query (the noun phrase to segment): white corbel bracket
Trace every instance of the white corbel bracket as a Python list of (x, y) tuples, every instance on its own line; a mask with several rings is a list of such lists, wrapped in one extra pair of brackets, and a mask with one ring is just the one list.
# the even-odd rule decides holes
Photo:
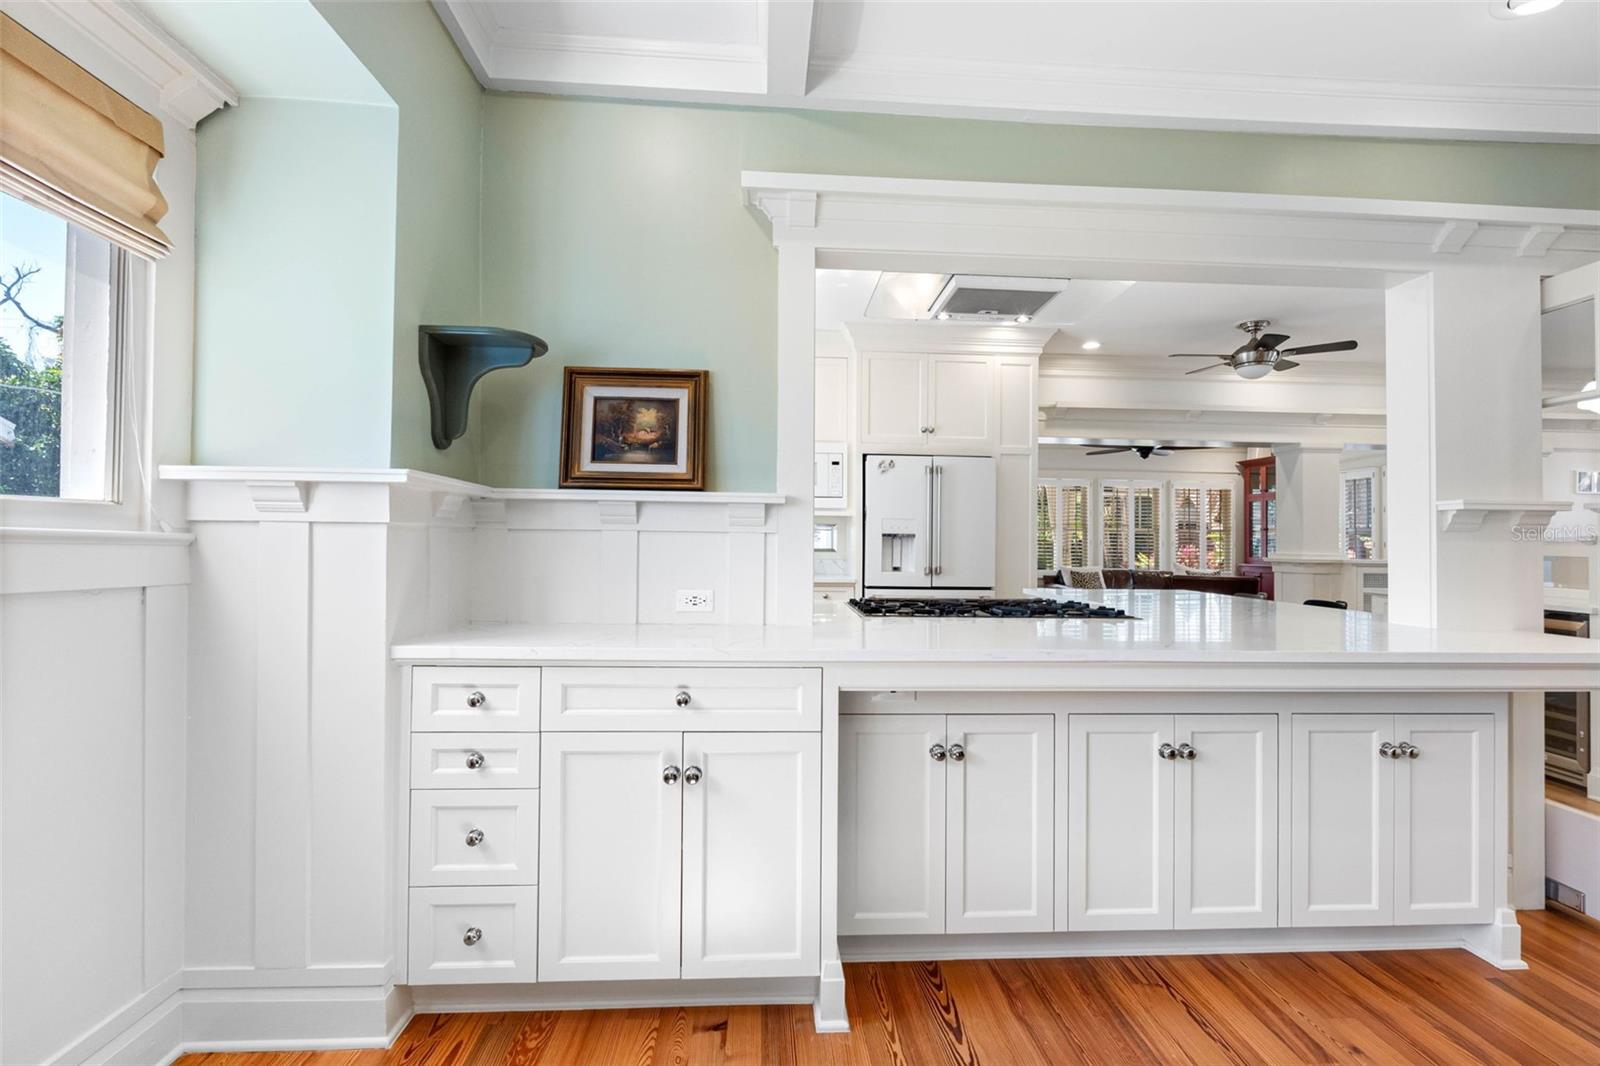
[(729, 503), (728, 508), (728, 522), (730, 530), (743, 531), (764, 529), (766, 524), (767, 506), (763, 503)]
[(1566, 503), (1549, 501), (1500, 501), (1440, 500), (1436, 506), (1441, 515), (1441, 532), (1471, 532), (1481, 529), (1491, 516), (1505, 516), (1510, 527), (1543, 531), (1556, 513), (1569, 509)]
[(597, 503), (600, 525), (605, 528), (634, 527), (638, 526), (638, 502), (631, 500), (604, 500)]
[(309, 485), (307, 481), (284, 480), (246, 482), (246, 488), (257, 513), (306, 513), (309, 500)]

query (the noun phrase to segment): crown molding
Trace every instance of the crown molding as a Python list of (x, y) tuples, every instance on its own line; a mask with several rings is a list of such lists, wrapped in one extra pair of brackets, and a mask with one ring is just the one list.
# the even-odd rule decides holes
[(857, 352), (887, 352), (1007, 355), (1037, 358), (1057, 331), (1055, 326), (1009, 325), (949, 321), (911, 320), (874, 321), (847, 322), (842, 329)]

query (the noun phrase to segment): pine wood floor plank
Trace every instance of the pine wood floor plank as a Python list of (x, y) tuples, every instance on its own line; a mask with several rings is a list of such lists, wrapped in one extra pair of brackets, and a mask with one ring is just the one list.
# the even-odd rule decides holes
[(1502, 972), (1461, 950), (1137, 958), (1042, 959), (852, 964), (846, 968), (849, 1034), (816, 1034), (808, 1006), (787, 1005), (417, 1016), (389, 1050), (199, 1054), (182, 1057), (181, 1066), (972, 1066), (1061, 1066), (1166, 1063), (1284, 1066), (1345, 1064), (1488, 1064), (1600, 1066), (1600, 923), (1556, 912), (1521, 912), (1526, 972)]

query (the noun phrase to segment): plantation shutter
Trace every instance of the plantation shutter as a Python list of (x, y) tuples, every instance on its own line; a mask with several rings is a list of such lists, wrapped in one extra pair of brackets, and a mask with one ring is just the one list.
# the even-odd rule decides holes
[(1147, 570), (1160, 567), (1160, 486), (1146, 486), (1134, 489), (1132, 495), (1132, 522), (1131, 539), (1133, 568)]
[(1129, 568), (1129, 541), (1128, 528), (1129, 492), (1125, 486), (1106, 485), (1102, 487), (1102, 565), (1107, 568), (1120, 569)]
[(155, 260), (167, 255), (171, 242), (157, 225), (167, 212), (167, 205), (153, 174), (165, 151), (161, 121), (120, 95), (12, 19), (0, 13), (0, 189), (31, 202), (130, 251)]
[(1089, 489), (1087, 485), (1068, 485), (1059, 489), (1060, 499), (1058, 509), (1060, 515), (1059, 532), (1057, 540), (1061, 560), (1064, 565), (1075, 568), (1084, 568), (1088, 566), (1088, 523)]

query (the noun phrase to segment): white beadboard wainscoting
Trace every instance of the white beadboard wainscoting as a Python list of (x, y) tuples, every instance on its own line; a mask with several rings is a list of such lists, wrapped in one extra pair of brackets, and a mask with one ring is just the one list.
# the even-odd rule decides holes
[(0, 1017), (0, 1063), (154, 1062), (170, 1057), (179, 1045), (185, 909), (186, 673), (190, 536), (185, 534), (0, 528), (0, 856), (0, 978), (6, 1010)]

